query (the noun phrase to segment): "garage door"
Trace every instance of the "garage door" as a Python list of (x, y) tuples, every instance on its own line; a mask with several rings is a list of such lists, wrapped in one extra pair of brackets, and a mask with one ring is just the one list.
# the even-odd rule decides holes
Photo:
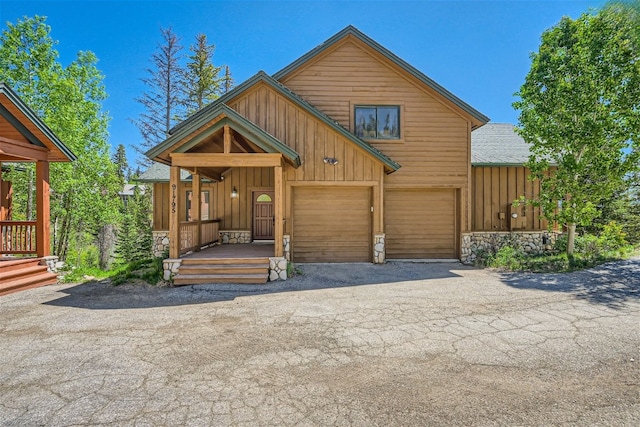
[(292, 247), (293, 261), (298, 262), (367, 262), (371, 260), (371, 191), (369, 187), (345, 188), (313, 187), (295, 187), (293, 191), (293, 222)]
[(457, 258), (456, 244), (457, 240), (456, 231), (456, 191), (451, 189), (395, 189), (385, 191), (385, 210), (386, 256), (390, 259), (418, 259), (441, 258)]

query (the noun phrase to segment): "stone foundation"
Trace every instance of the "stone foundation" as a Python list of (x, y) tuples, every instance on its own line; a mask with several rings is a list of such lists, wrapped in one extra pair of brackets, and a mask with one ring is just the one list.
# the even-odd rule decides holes
[(57, 273), (58, 259), (60, 258), (57, 256), (54, 255), (50, 256), (46, 256), (40, 259), (40, 265), (46, 265), (47, 267), (48, 272), (53, 273)]
[(174, 259), (168, 258), (163, 261), (163, 279), (166, 281), (170, 281), (175, 275), (178, 271), (182, 261), (182, 259)]
[(517, 232), (474, 232), (462, 234), (461, 262), (465, 264), (473, 264), (480, 253), (494, 253), (504, 246), (511, 246), (527, 254), (540, 254), (551, 249), (557, 237), (561, 233), (542, 231), (521, 231)]
[(152, 248), (154, 257), (163, 257), (169, 250), (169, 230), (165, 231), (153, 231), (152, 235), (153, 237), (153, 246)]
[(285, 257), (269, 257), (269, 281), (283, 280), (287, 280), (287, 268), (288, 262)]
[(385, 239), (385, 234), (378, 234), (374, 236), (373, 262), (375, 264), (381, 264), (385, 263), (386, 258)]
[(221, 244), (240, 244), (251, 243), (251, 230), (220, 230), (219, 232), (220, 240)]

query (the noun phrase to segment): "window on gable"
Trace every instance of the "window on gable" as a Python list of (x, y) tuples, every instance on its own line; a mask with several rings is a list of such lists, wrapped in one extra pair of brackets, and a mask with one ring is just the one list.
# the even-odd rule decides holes
[(392, 140), (400, 138), (400, 106), (355, 106), (354, 117), (355, 122), (354, 127), (356, 136), (365, 139)]

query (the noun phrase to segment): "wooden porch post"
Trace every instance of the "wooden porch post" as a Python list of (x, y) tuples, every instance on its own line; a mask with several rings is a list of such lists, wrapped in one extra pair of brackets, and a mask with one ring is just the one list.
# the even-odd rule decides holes
[(176, 166), (170, 166), (170, 198), (169, 221), (169, 257), (173, 259), (178, 258), (180, 254), (179, 217), (179, 195), (180, 173), (180, 168)]
[(274, 169), (274, 186), (275, 208), (275, 227), (274, 231), (275, 239), (274, 245), (275, 257), (283, 257), (283, 241), (284, 229), (283, 225), (284, 201), (284, 193), (283, 170), (283, 166), (276, 166)]
[(50, 197), (49, 174), (49, 163), (46, 161), (36, 161), (36, 210), (36, 249), (38, 257), (50, 256)]
[(192, 199), (191, 208), (192, 216), (191, 220), (196, 219), (197, 223), (195, 241), (195, 251), (199, 253), (201, 246), (201, 178), (197, 171), (196, 172), (192, 174)]
[(6, 220), (5, 215), (6, 217), (4, 201), (6, 196), (3, 192), (2, 170), (2, 164), (0, 161), (0, 221)]

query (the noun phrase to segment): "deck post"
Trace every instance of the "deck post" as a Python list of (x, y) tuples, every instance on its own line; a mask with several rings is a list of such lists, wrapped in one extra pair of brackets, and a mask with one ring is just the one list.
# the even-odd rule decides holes
[(192, 174), (192, 198), (191, 209), (192, 215), (191, 220), (197, 221), (196, 233), (195, 240), (195, 252), (199, 252), (201, 248), (201, 181), (201, 177), (198, 173), (196, 168), (196, 172)]
[(275, 237), (274, 246), (275, 257), (283, 257), (283, 244), (284, 226), (283, 222), (284, 218), (283, 216), (284, 210), (284, 193), (283, 170), (283, 166), (274, 166), (274, 186), (275, 208), (275, 226), (274, 233)]
[(169, 221), (169, 257), (176, 260), (180, 254), (179, 205), (180, 168), (176, 166), (170, 166), (170, 198)]
[(5, 205), (4, 203), (6, 195), (3, 192), (2, 170), (2, 164), (0, 161), (0, 221), (6, 220)]
[(38, 257), (45, 257), (50, 255), (50, 196), (49, 173), (49, 163), (46, 161), (37, 161), (36, 164), (36, 228), (36, 251)]

